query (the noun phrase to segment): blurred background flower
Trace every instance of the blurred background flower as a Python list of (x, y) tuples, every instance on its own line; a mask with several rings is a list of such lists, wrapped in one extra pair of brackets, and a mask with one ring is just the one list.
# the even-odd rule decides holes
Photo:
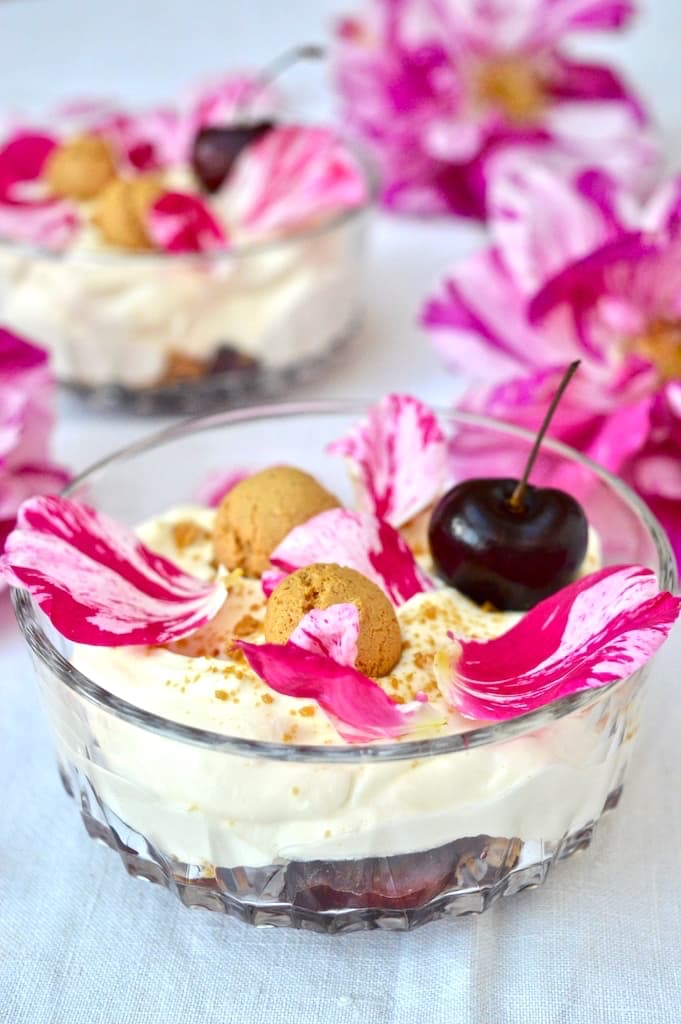
[[(681, 176), (666, 182), (642, 205), (602, 171), (583, 172), (571, 182), (518, 155), (503, 160), (490, 192), (491, 245), (456, 265), (424, 307), (423, 322), (448, 365), (469, 373), (474, 365), (483, 375), (464, 397), (462, 406), (535, 430), (539, 425), (566, 365), (577, 357), (582, 365), (552, 424), (551, 433), (622, 476), (640, 492), (666, 527), (676, 552), (681, 557)], [(503, 472), (503, 457), (490, 452), (496, 471)]]
[(646, 183), (656, 162), (656, 147), (646, 127), (647, 118), (639, 102), (616, 72), (606, 66), (575, 61), (563, 49), (564, 37), (572, 32), (617, 29), (627, 24), (635, 8), (631, 0), (372, 0), (363, 13), (343, 19), (337, 26), (334, 71), (346, 122), (375, 155), (383, 181), (383, 201), (388, 208), (417, 215), (450, 214), (484, 218), (491, 157), (510, 147), (530, 148), (537, 160), (546, 160), (570, 170), (591, 165), (603, 166), (634, 189)]
[(49, 457), (49, 441), (53, 423), (53, 408), (54, 386), (45, 352), (6, 330), (0, 329), (0, 551), (4, 546), (7, 536), (13, 527), (17, 511), (22, 502), (32, 495), (57, 492), (69, 481), (69, 474), (63, 469), (53, 464)]

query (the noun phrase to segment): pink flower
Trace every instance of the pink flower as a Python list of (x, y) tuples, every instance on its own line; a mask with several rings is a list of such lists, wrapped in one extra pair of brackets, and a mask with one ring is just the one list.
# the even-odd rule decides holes
[(280, 125), (265, 134), (241, 153), (223, 188), (224, 198), (229, 200), (233, 213), (246, 229), (258, 234), (273, 233), (304, 225), (342, 209), (361, 205), (367, 199), (366, 180), (361, 168), (347, 147), (332, 130), (320, 126)]
[(62, 249), (68, 244), (79, 225), (79, 218), (73, 205), (67, 201), (49, 196), (40, 179), (46, 162), (58, 141), (50, 135), (22, 130), (15, 133), (0, 147), (0, 243), (3, 239), (37, 245), (56, 250)]
[(644, 204), (638, 203), (603, 172), (586, 171), (570, 182), (521, 157), (508, 158), (490, 193), (492, 245), (454, 267), (423, 311), (423, 322), (432, 332), (436, 346), (450, 365), (470, 372), (470, 366), (484, 367), (484, 385), (469, 392), (463, 406), (533, 429), (538, 427), (564, 367), (576, 357), (583, 363), (555, 417), (550, 432), (628, 480), (650, 503), (667, 528), (678, 555), (681, 551), (681, 176), (666, 183)]
[(502, 720), (535, 710), (554, 700), (587, 688), (600, 687), (625, 678), (642, 667), (663, 643), (681, 611), (681, 599), (659, 589), (653, 572), (643, 566), (610, 566), (570, 584), (532, 608), (517, 625), (498, 638), (485, 642), (454, 639), (450, 651), (444, 650), (435, 657), (437, 679), (445, 699), (467, 717)]
[(53, 380), (49, 371), (46, 353), (6, 330), (0, 329), (0, 549), (4, 548), (7, 537), (14, 524), (17, 511), (24, 500), (32, 495), (57, 491), (67, 484), (70, 475), (49, 461), (49, 439), (52, 427)]
[(165, 192), (153, 205), (148, 216), (149, 235), (156, 246), (166, 252), (181, 253), (191, 253), (208, 252), (226, 248), (228, 240), (222, 227), (202, 198), (183, 192)]
[(627, 23), (635, 7), (631, 0), (468, 0), (371, 0), (365, 14), (342, 21), (337, 30), (335, 75), (348, 123), (376, 156), (383, 180), (383, 200), (388, 207), (402, 212), (425, 215), (446, 213), (484, 218), (487, 188), (494, 156), (511, 147), (530, 148), (534, 156), (572, 169), (589, 165), (604, 166), (629, 184), (645, 183), (656, 160), (656, 149), (646, 128), (647, 121), (638, 101), (610, 67), (571, 60), (560, 48), (564, 36), (576, 30), (618, 29)]
[(345, 457), (355, 488), (358, 507), (398, 528), (406, 523), (438, 498), (445, 489), (450, 470), (446, 436), (433, 411), (411, 395), (390, 394), (368, 410), (367, 418), (354, 425), (346, 435), (328, 445), (327, 452)]
[(165, 644), (187, 636), (214, 618), (224, 603), (227, 594), (222, 584), (205, 582), (187, 574), (170, 561), (151, 551), (129, 530), (85, 504), (54, 496), (34, 498), (24, 503), (19, 511), (16, 528), (10, 533), (0, 567), (5, 580), (17, 588), (26, 589), (61, 634), (74, 642), (110, 647), (134, 644)]
[(193, 126), (189, 119), (178, 110), (170, 108), (156, 108), (135, 113), (119, 110), (108, 110), (103, 114), (99, 114), (86, 125), (89, 131), (103, 137), (112, 147), (120, 167), (129, 173), (149, 172), (179, 165), (185, 160), (192, 135)]
[(255, 644), (237, 641), (252, 669), (274, 690), (288, 696), (316, 700), (346, 742), (358, 742), (395, 736), (408, 731), (414, 714), (423, 710), (418, 703), (397, 705), (375, 681), (354, 669), (359, 631), (359, 613), (355, 604), (335, 604), (324, 610), (314, 609), (304, 616), (285, 644)]
[(267, 570), (263, 577), (263, 589), (268, 596), (284, 577), (300, 568), (319, 562), (332, 562), (359, 571), (382, 589), (397, 607), (416, 594), (432, 589), (430, 581), (418, 566), (410, 549), (399, 533), (388, 523), (370, 514), (342, 508), (333, 508), (317, 515), (292, 530), (271, 554), (272, 570)]

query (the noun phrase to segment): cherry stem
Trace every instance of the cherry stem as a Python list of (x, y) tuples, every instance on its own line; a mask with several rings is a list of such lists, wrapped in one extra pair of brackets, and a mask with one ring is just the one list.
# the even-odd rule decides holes
[(283, 52), (262, 69), (259, 76), (265, 85), (270, 83), (291, 67), (302, 61), (322, 59), (325, 55), (325, 49), (320, 44), (308, 44), (296, 47)]
[(580, 360), (576, 360), (569, 365), (550, 404), (540, 428), (529, 456), (522, 478), (516, 486), (508, 502), (509, 506), (515, 511), (521, 511), (523, 507), (523, 501), (529, 478), (545, 435), (558, 405), (571, 379), (580, 365)]
[(290, 68), (302, 61), (322, 59), (325, 55), (325, 49), (319, 44), (307, 44), (286, 50), (261, 69), (258, 76), (259, 80), (253, 91), (247, 97), (245, 101), (246, 108), (250, 107), (267, 86)]

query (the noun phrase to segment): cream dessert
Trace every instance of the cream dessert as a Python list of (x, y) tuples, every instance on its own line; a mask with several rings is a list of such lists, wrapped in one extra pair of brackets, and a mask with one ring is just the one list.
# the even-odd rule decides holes
[[(216, 508), (190, 503), (153, 515), (133, 533), (87, 505), (65, 498), (39, 498), (26, 503), (7, 545), (5, 574), (18, 589), (20, 615), (33, 649), (66, 787), (79, 797), (87, 829), (119, 851), (130, 871), (175, 887), (183, 900), (261, 923), (295, 924), (326, 930), (361, 927), (407, 927), (445, 912), (481, 910), (497, 896), (540, 881), (551, 863), (585, 845), (602, 811), (616, 804), (638, 720), (638, 694), (647, 663), (678, 615), (679, 600), (660, 590), (654, 573), (642, 565), (609, 565), (582, 506), (566, 492), (520, 479), (452, 482), (456, 439), (427, 407), (408, 396), (389, 396), (325, 451), (347, 461), (355, 498), (317, 466), (276, 464), (232, 482)], [(41, 654), (51, 641), (68, 664), (68, 685), (55, 685), (55, 657)], [(497, 605), (467, 595), (483, 580), (496, 593)], [(50, 641), (42, 632), (37, 610), (50, 621)]]
[[(282, 122), (266, 81), (233, 76), (181, 107), (135, 114), (90, 106), (77, 117), (55, 119), (48, 130), (15, 129), (0, 146), (0, 320), (37, 339), (52, 353), (58, 377), (66, 383), (116, 396), (152, 391), (169, 405), (187, 405), (192, 388), (203, 407), (211, 392), (273, 390), (278, 380), (317, 362), (353, 331), (360, 312), (366, 214), (370, 191), (364, 168), (330, 128)], [(152, 407), (148, 395), (136, 405)]]
[[(249, 758), (234, 759), (228, 787), (215, 789), (210, 752), (187, 761), (180, 748), (161, 756), (145, 735), (117, 734), (103, 718), (100, 729), (95, 716), (91, 721), (105, 766), (93, 781), (101, 798), (120, 818), (181, 862), (229, 867), (274, 865), (287, 857), (301, 858), (390, 856), (440, 846), (455, 837), (486, 835), (559, 840), (579, 809), (583, 825), (597, 816), (607, 799), (612, 765), (598, 762), (603, 742), (590, 720), (571, 720), (558, 729), (547, 729), (545, 741), (525, 737), (500, 750), (472, 750), (467, 757), (396, 761), (367, 770), (366, 765), (288, 766), (272, 760), (256, 767)], [(234, 637), (262, 643), (267, 602), (259, 578), (241, 577), (231, 584), (225, 608), (206, 628), (168, 647), (78, 647), (72, 656), (75, 667), (112, 694), (167, 719), (221, 734), (280, 744), (339, 745), (344, 740), (315, 702), (274, 692), (231, 647)], [(377, 681), (393, 699), (407, 705), (421, 692), (430, 697), (425, 721), (398, 738), (403, 742), (470, 730), (472, 722), (448, 710), (434, 676), (433, 659), (451, 632), (482, 639), (498, 636), (517, 622), (520, 614), (482, 609), (457, 591), (443, 587), (413, 596), (395, 611), (403, 644), (397, 665)], [(204, 580), (216, 576), (213, 536), (215, 511), (191, 506), (173, 510), (140, 528), (139, 535), (148, 547)], [(145, 787), (150, 800), (128, 802), (129, 786), (118, 786), (119, 769)], [(592, 532), (581, 572), (585, 575), (600, 568), (599, 541)], [(191, 814), (192, 830), (176, 816), (179, 807)]]

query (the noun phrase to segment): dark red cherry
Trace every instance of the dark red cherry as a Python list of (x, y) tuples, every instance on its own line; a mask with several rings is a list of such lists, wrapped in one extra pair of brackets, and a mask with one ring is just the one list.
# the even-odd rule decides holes
[(445, 581), (478, 603), (491, 602), (497, 609), (525, 611), (570, 582), (583, 562), (588, 543), (588, 524), (581, 506), (569, 494), (557, 489), (526, 486), (521, 507), (515, 507), (510, 503), (519, 481), (512, 479), (471, 479), (458, 484), (441, 499), (433, 511), (429, 528), (429, 543), (437, 570)]
[(273, 128), (275, 123), (271, 120), (261, 120), (248, 123), (236, 124), (225, 126), (213, 126), (202, 128), (196, 136), (191, 153), (191, 164), (195, 175), (206, 192), (215, 193), (227, 178), (241, 152)]

